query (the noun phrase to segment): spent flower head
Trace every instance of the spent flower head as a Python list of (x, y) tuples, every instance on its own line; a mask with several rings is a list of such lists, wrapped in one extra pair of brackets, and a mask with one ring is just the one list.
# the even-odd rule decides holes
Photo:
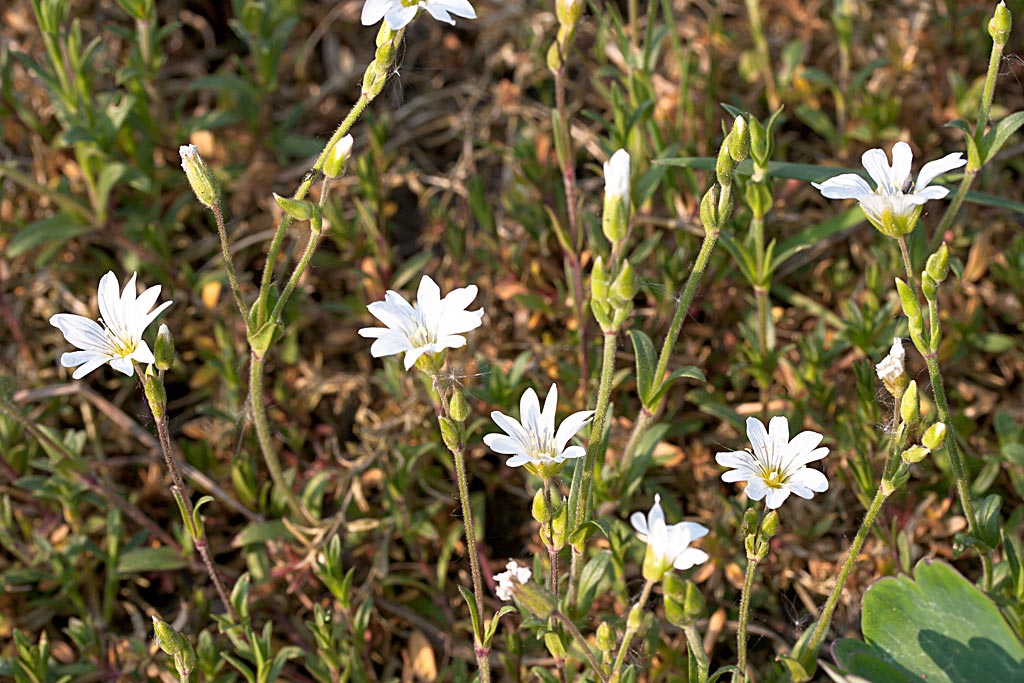
[(532, 578), (532, 571), (527, 567), (519, 564), (514, 560), (509, 560), (506, 566), (506, 571), (496, 574), (493, 578), (496, 583), (496, 593), (499, 599), (506, 601), (512, 600), (514, 590), (516, 586), (527, 583)]
[(582, 457), (587, 453), (582, 446), (567, 446), (569, 440), (594, 416), (594, 410), (579, 411), (566, 418), (556, 430), (555, 425), (558, 393), (556, 384), (552, 384), (542, 412), (537, 394), (532, 387), (526, 390), (520, 399), (520, 421), (495, 410), (491, 414), (492, 419), (505, 434), (494, 433), (483, 436), (484, 443), (497, 453), (511, 455), (506, 464), (511, 467), (524, 466), (535, 475), (548, 478), (557, 474), (565, 460)]
[(421, 356), (438, 354), (449, 348), (459, 348), (465, 345), (467, 340), (462, 334), (481, 326), (483, 308), (472, 311), (465, 310), (476, 297), (478, 289), (475, 285), (456, 289), (441, 298), (439, 286), (426, 274), (420, 282), (415, 306), (397, 293), (388, 289), (384, 301), (371, 303), (368, 307), (369, 312), (386, 326), (359, 329), (360, 336), (376, 339), (371, 347), (371, 355), (376, 358), (405, 352), (404, 364), (407, 371)]
[(468, 0), (366, 0), (362, 10), (361, 21), (363, 25), (370, 26), (384, 19), (392, 29), (398, 30), (406, 26), (416, 15), (421, 8), (427, 11), (434, 19), (455, 25), (452, 15), (469, 19), (476, 19), (476, 12)]
[(811, 183), (828, 199), (857, 199), (868, 220), (882, 233), (892, 237), (899, 237), (912, 231), (921, 211), (921, 206), (929, 200), (945, 198), (949, 192), (947, 188), (928, 185), (938, 176), (965, 165), (967, 161), (961, 153), (954, 153), (926, 164), (922, 167), (915, 184), (911, 171), (913, 154), (909, 145), (901, 141), (893, 145), (891, 167), (884, 151), (878, 148), (866, 151), (862, 156), (862, 163), (877, 187), (873, 189), (857, 174), (850, 173), (838, 175), (821, 183)]
[(828, 480), (822, 472), (806, 467), (808, 463), (824, 458), (829, 452), (828, 448), (817, 448), (824, 436), (812, 431), (803, 431), (790, 441), (788, 419), (783, 416), (775, 416), (770, 422), (768, 431), (758, 418), (747, 417), (747, 433), (754, 452), (746, 451), (721, 452), (716, 455), (716, 462), (722, 466), (732, 468), (721, 476), (724, 482), (747, 481), (746, 494), (753, 501), (765, 499), (767, 508), (778, 509), (791, 493), (809, 500), (815, 492), (822, 492), (828, 490)]
[(197, 146), (193, 144), (179, 146), (179, 154), (182, 162), (182, 166), (190, 186), (201, 203), (212, 210), (219, 201), (220, 192), (217, 182), (212, 172), (200, 156)]
[(888, 354), (881, 362), (875, 365), (876, 375), (894, 396), (902, 392), (906, 385), (905, 358), (906, 353), (901, 338), (896, 337)]
[(685, 570), (707, 561), (708, 555), (704, 551), (689, 547), (691, 542), (708, 534), (708, 529), (700, 524), (689, 522), (682, 522), (672, 525), (666, 525), (664, 512), (660, 504), (660, 495), (655, 495), (655, 502), (646, 516), (641, 512), (634, 512), (629, 519), (640, 539), (648, 544), (643, 567), (644, 579), (655, 581), (659, 580), (671, 569)]
[(72, 377), (78, 380), (107, 362), (116, 370), (130, 376), (134, 375), (134, 363), (153, 364), (156, 358), (142, 336), (147, 328), (173, 301), (164, 302), (151, 311), (161, 291), (159, 284), (148, 288), (136, 296), (136, 277), (134, 273), (119, 294), (117, 277), (110, 271), (101, 278), (98, 288), (98, 303), (101, 316), (100, 323), (80, 315), (63, 313), (53, 315), (49, 322), (62, 332), (67, 341), (81, 350), (62, 354), (60, 361), (64, 367), (77, 367)]

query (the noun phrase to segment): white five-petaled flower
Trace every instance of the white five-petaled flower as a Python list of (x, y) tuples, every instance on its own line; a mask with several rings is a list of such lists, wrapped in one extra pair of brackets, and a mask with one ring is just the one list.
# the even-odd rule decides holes
[(416, 305), (411, 305), (398, 293), (388, 290), (384, 301), (371, 303), (368, 307), (369, 312), (386, 326), (362, 328), (358, 331), (360, 336), (377, 339), (371, 346), (371, 355), (376, 358), (405, 352), (404, 364), (407, 371), (425, 354), (437, 354), (448, 348), (461, 348), (468, 341), (461, 335), (480, 326), (482, 321), (483, 308), (472, 311), (465, 310), (476, 297), (478, 288), (474, 285), (453, 290), (442, 299), (438, 285), (425, 274), (419, 284)]
[(510, 601), (513, 596), (513, 591), (516, 586), (527, 582), (531, 579), (532, 573), (528, 567), (520, 565), (515, 560), (509, 560), (506, 567), (507, 571), (494, 575), (493, 579), (496, 581), (496, 593), (499, 598), (504, 601)]
[(136, 289), (136, 274), (132, 275), (122, 292), (118, 292), (118, 280), (112, 271), (101, 277), (98, 288), (98, 301), (102, 325), (93, 320), (80, 315), (63, 313), (53, 315), (49, 322), (63, 333), (66, 340), (81, 350), (63, 353), (59, 362), (65, 367), (77, 367), (72, 377), (78, 380), (107, 362), (116, 370), (130, 376), (134, 375), (133, 362), (152, 364), (156, 359), (142, 336), (146, 329), (173, 301), (165, 302), (150, 312), (162, 289), (159, 285), (147, 288), (137, 296)]
[(399, 30), (410, 22), (421, 8), (426, 10), (434, 19), (454, 25), (455, 21), (451, 15), (472, 19), (476, 18), (475, 10), (468, 0), (366, 0), (362, 10), (361, 23), (367, 26), (375, 24), (384, 19), (393, 30)]
[(938, 176), (965, 165), (962, 153), (954, 153), (926, 164), (922, 168), (915, 184), (911, 172), (913, 154), (909, 145), (904, 142), (897, 142), (892, 149), (892, 165), (890, 166), (884, 150), (876, 148), (866, 151), (862, 156), (862, 163), (876, 186), (873, 190), (863, 178), (853, 173), (842, 174), (820, 183), (811, 183), (828, 199), (857, 199), (868, 220), (884, 234), (894, 237), (904, 235), (912, 231), (924, 203), (933, 199), (942, 199), (950, 193), (947, 188), (928, 185)]
[(664, 512), (660, 504), (660, 495), (655, 495), (655, 502), (646, 516), (641, 512), (634, 512), (629, 519), (640, 539), (648, 544), (643, 567), (644, 578), (654, 581), (660, 580), (667, 571), (674, 567), (679, 570), (685, 570), (707, 561), (708, 555), (704, 551), (689, 547), (691, 542), (708, 534), (708, 529), (700, 524), (689, 522), (682, 522), (672, 525), (666, 525)]
[(875, 367), (878, 378), (887, 385), (894, 383), (899, 382), (905, 373), (905, 351), (901, 339), (897, 337), (894, 340), (891, 348), (887, 356), (879, 363)]
[(770, 422), (768, 431), (761, 421), (753, 417), (747, 419), (747, 434), (754, 452), (744, 451), (721, 452), (716, 455), (716, 462), (722, 466), (732, 468), (721, 476), (724, 482), (747, 481), (746, 494), (752, 500), (766, 499), (767, 509), (778, 509), (791, 493), (809, 500), (815, 492), (822, 492), (828, 490), (828, 482), (823, 472), (805, 467), (809, 463), (824, 458), (829, 452), (828, 448), (817, 448), (824, 436), (812, 431), (803, 431), (790, 441), (788, 419), (783, 416), (775, 416)]
[(624, 198), (628, 200), (630, 189), (630, 155), (623, 149), (618, 149), (603, 166), (604, 172), (606, 197)]
[(483, 437), (485, 444), (497, 453), (511, 455), (506, 464), (513, 467), (525, 465), (532, 473), (547, 478), (557, 473), (565, 460), (582, 457), (587, 453), (582, 446), (566, 446), (570, 439), (593, 417), (594, 411), (579, 411), (566, 418), (556, 430), (557, 386), (553, 383), (541, 411), (538, 395), (532, 387), (526, 390), (520, 399), (520, 421), (494, 410), (490, 416), (506, 434), (491, 433)]

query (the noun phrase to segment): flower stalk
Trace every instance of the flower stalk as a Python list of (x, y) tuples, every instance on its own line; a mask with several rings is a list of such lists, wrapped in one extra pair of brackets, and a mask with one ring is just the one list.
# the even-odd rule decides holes
[(620, 645), (610, 674), (608, 678), (609, 683), (619, 683), (621, 675), (621, 670), (624, 663), (625, 657), (632, 640), (641, 627), (643, 618), (643, 611), (655, 583), (655, 580), (647, 579), (640, 596), (629, 612), (627, 619), (627, 627)]

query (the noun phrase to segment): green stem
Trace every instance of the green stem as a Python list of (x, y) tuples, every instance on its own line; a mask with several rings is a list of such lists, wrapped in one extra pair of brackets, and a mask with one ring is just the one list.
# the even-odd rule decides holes
[(689, 624), (683, 627), (687, 642), (691, 659), (696, 662), (696, 680), (689, 683), (706, 683), (708, 677), (709, 667), (709, 662), (707, 654), (704, 648), (702, 639), (697, 629), (695, 624)]
[[(719, 231), (713, 230), (706, 233), (692, 270), (686, 281), (683, 292), (678, 301), (662, 347), (654, 374), (655, 382), (663, 379), (687, 313), (699, 286), (719, 236)], [(651, 409), (643, 408), (635, 423), (622, 457), (620, 469), (625, 470), (634, 454), (641, 438), (660, 411), (663, 404), (663, 398)]]
[(851, 545), (834, 587), (826, 602), (807, 647), (808, 652), (817, 653), (825, 636), (829, 629), (832, 617), (850, 572), (883, 505), (889, 494), (885, 487), (886, 483), (883, 479), (868, 509), (861, 525)]
[[(737, 666), (739, 671), (733, 675), (733, 683), (744, 683), (747, 679), (746, 669), (747, 663), (747, 627), (749, 619), (750, 598), (757, 567), (760, 560), (752, 556), (748, 556), (748, 561), (745, 573), (744, 582), (739, 609), (737, 635)], [(760, 522), (757, 529), (760, 531)]]
[(981, 136), (988, 123), (991, 106), (994, 96), (994, 92), (999, 70), (1004, 45), (993, 41), (990, 57), (977, 120), (974, 133), (976, 138)]
[(562, 612), (557, 610), (552, 613), (552, 617), (562, 623), (577, 642), (582, 650), (587, 661), (593, 670), (600, 678), (604, 682), (608, 682), (608, 677), (601, 668), (588, 642), (581, 633), (573, 622)]
[(935, 250), (943, 240), (946, 232), (951, 228), (977, 173), (977, 170), (967, 169), (962, 177), (961, 181), (940, 222), (932, 238), (931, 247), (931, 251)]
[(618, 683), (621, 673), (621, 668), (624, 662), (626, 654), (632, 640), (639, 628), (643, 609), (649, 597), (655, 581), (648, 579), (637, 602), (631, 609), (627, 619), (627, 627), (615, 659), (611, 673), (608, 680), (614, 683)]
[(256, 434), (264, 460), (274, 485), (284, 498), (289, 511), (307, 524), (314, 525), (317, 521), (299, 500), (285, 478), (274, 445), (269, 425), (263, 393), (263, 375), (265, 356), (253, 351), (251, 355), (249, 393)]
[(246, 307), (241, 291), (230, 249), (221, 205), (219, 201), (214, 204), (212, 209), (217, 227), (223, 260), (233, 296), (241, 317), (246, 327), (247, 331), (251, 331), (251, 325)]
[[(555, 533), (554, 526), (554, 515), (548, 522), (548, 540), (552, 545), (548, 546), (550, 579), (551, 590), (557, 605), (559, 594), (558, 565), (558, 549), (553, 546)], [(545, 500), (549, 513), (553, 510), (551, 495), (551, 481), (550, 477), (544, 477), (544, 492)]]
[(322, 222), (318, 217), (314, 217), (311, 222), (311, 230), (307, 244), (299, 261), (285, 286), (268, 319), (272, 323), (280, 320), (284, 308), (306, 269), (318, 245), (322, 232)]

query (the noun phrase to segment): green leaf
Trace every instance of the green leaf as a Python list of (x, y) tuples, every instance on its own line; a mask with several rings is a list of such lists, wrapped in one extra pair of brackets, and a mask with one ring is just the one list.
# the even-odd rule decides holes
[(644, 406), (649, 408), (650, 405), (647, 398), (652, 390), (657, 362), (655, 347), (652, 341), (643, 331), (636, 329), (630, 329), (629, 333), (635, 352), (638, 394)]
[(469, 608), (473, 627), (474, 636), (477, 641), (482, 643), (482, 631), (480, 621), (479, 611), (473, 594), (463, 586), (459, 585), (458, 588), (462, 596), (466, 602)]
[(197, 540), (204, 536), (204, 527), (202, 519), (200, 516), (200, 508), (207, 503), (212, 502), (215, 500), (212, 496), (207, 495), (200, 498), (195, 504), (193, 508), (193, 526), (196, 531)]
[(702, 383), (707, 383), (705, 375), (700, 369), (694, 366), (687, 366), (675, 370), (668, 375), (651, 398), (651, 405), (656, 406), (662, 399), (675, 381), (682, 378), (692, 379)]
[(982, 138), (980, 145), (981, 160), (983, 164), (988, 163), (995, 156), (1008, 140), (1024, 123), (1024, 110), (1009, 115), (993, 125), (992, 129)]
[(232, 547), (239, 548), (255, 544), (262, 545), (271, 540), (287, 539), (292, 541), (296, 540), (288, 531), (284, 523), (280, 519), (266, 522), (249, 524), (231, 542)]
[(999, 542), (1001, 521), (1000, 510), (1002, 503), (1002, 498), (996, 494), (991, 494), (983, 499), (978, 506), (977, 513), (979, 528), (979, 535), (982, 541), (991, 548), (996, 548)]
[(865, 640), (843, 639), (834, 646), (835, 655), (844, 668), (875, 683), (916, 683), (926, 679), (930, 683), (975, 683), (979, 681), (1004, 681), (1019, 680), (1024, 662), (1024, 646), (1003, 618), (997, 606), (981, 591), (944, 562), (923, 560), (916, 566), (913, 579), (904, 576), (881, 579), (872, 585), (864, 596), (861, 628)]
[(38, 246), (65, 242), (87, 233), (91, 230), (91, 226), (80, 223), (64, 214), (60, 214), (36, 221), (27, 225), (11, 238), (5, 251), (7, 257), (14, 258)]
[(495, 615), (489, 622), (485, 631), (484, 636), (483, 646), (488, 648), (493, 638), (502, 617), (508, 614), (516, 611), (516, 608), (510, 605), (504, 605), (499, 609)]
[(122, 553), (118, 559), (117, 570), (119, 574), (130, 574), (155, 571), (171, 571), (184, 568), (187, 563), (179, 550), (165, 546), (153, 548), (148, 547), (132, 549)]

